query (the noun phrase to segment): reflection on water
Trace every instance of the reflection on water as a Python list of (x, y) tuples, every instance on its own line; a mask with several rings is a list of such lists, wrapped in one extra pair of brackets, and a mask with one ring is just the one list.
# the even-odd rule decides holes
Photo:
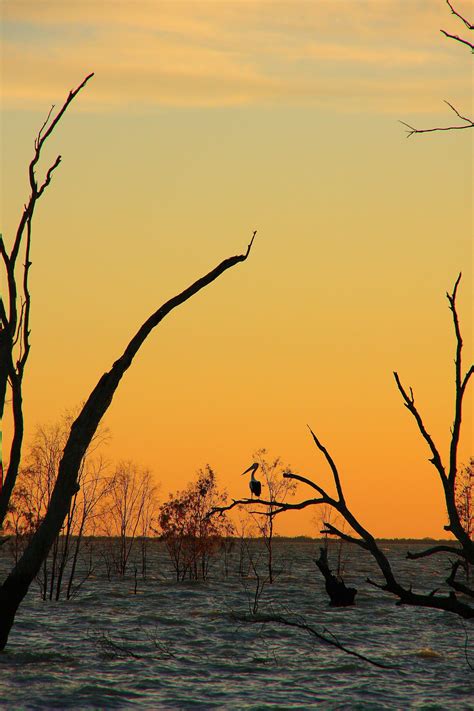
[[(319, 704), (328, 709), (473, 709), (474, 675), (466, 661), (466, 629), (471, 636), (467, 650), (474, 665), (474, 627), (452, 615), (435, 611), (396, 606), (393, 599), (365, 583), (367, 576), (377, 576), (370, 559), (362, 551), (347, 548), (346, 582), (359, 588), (356, 608), (336, 609), (328, 608), (322, 580), (313, 561), (318, 554), (318, 541), (276, 540), (276, 582), (264, 589), (258, 611), (301, 615), (309, 625), (332, 632), (345, 646), (397, 668), (386, 672), (322, 645), (303, 631), (274, 625), (248, 625), (231, 622), (231, 612), (247, 613), (254, 593), (254, 580), (238, 578), (238, 547), (232, 553), (228, 578), (224, 576), (224, 562), (216, 559), (208, 583), (175, 583), (162, 543), (152, 543), (149, 578), (139, 581), (134, 595), (134, 579), (110, 580), (99, 570), (70, 602), (43, 602), (33, 587), (21, 609), (7, 650), (0, 658), (0, 708), (31, 709), (101, 708), (260, 709), (308, 708)], [(391, 543), (386, 546), (404, 583), (412, 581), (415, 589), (430, 590), (441, 579), (433, 574), (443, 568), (440, 560), (405, 561), (406, 544)], [(2, 569), (8, 563), (3, 552)]]

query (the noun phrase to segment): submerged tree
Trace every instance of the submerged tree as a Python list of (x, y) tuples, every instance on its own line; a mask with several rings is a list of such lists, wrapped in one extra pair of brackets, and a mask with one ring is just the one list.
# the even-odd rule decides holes
[(192, 483), (183, 491), (171, 496), (160, 508), (158, 517), (161, 533), (167, 547), (175, 572), (177, 581), (182, 581), (188, 578), (194, 580), (207, 579), (210, 560), (219, 549), (222, 539), (232, 535), (234, 528), (226, 517), (210, 517), (209, 512), (226, 500), (226, 493), (219, 490), (214, 472), (208, 464), (205, 470), (200, 470), (196, 481)]
[(430, 452), (429, 460), (439, 476), (443, 489), (448, 521), (444, 529), (452, 534), (458, 545), (448, 543), (431, 547), (421, 552), (408, 553), (407, 557), (412, 560), (437, 554), (445, 554), (455, 557), (455, 562), (451, 564), (451, 571), (446, 581), (451, 590), (448, 594), (439, 594), (437, 590), (423, 594), (413, 592), (412, 588), (407, 588), (398, 581), (387, 557), (370, 532), (363, 526), (347, 504), (337, 466), (329, 452), (311, 430), (313, 440), (326, 459), (332, 472), (336, 489), (336, 496), (331, 496), (320, 485), (305, 477), (289, 473), (284, 475), (306, 484), (316, 491), (319, 496), (294, 504), (282, 503), (279, 512), (295, 508), (300, 509), (313, 505), (327, 504), (335, 509), (350, 526), (355, 535), (346, 534), (329, 522), (325, 522), (325, 531), (357, 545), (368, 551), (374, 559), (384, 579), (382, 585), (369, 580), (371, 584), (397, 597), (400, 603), (433, 608), (453, 612), (466, 619), (474, 617), (474, 606), (466, 600), (461, 600), (455, 593), (460, 592), (467, 597), (474, 598), (474, 590), (457, 580), (456, 574), (461, 563), (472, 565), (474, 561), (474, 546), (466, 517), (462, 516), (456, 496), (459, 471), (458, 452), (464, 401), (468, 384), (474, 371), (474, 364), (463, 373), (462, 364), (462, 350), (463, 344), (456, 305), (456, 297), (461, 275), (459, 275), (452, 292), (446, 294), (452, 315), (456, 341), (454, 415), (446, 465), (433, 438), (428, 432), (423, 418), (416, 404), (412, 388), (407, 389), (402, 385), (398, 372), (394, 373), (395, 382), (403, 400)]
[(468, 535), (472, 538), (474, 521), (474, 457), (470, 457), (469, 464), (461, 468), (456, 480), (455, 493), (456, 504), (462, 526), (466, 531)]
[(284, 465), (279, 457), (268, 461), (266, 449), (262, 448), (253, 454), (255, 462), (259, 464), (260, 477), (267, 493), (265, 498), (268, 502), (263, 512), (258, 512), (253, 516), (265, 546), (267, 554), (267, 561), (268, 583), (273, 584), (275, 575), (274, 564), (273, 546), (275, 531), (275, 521), (279, 505), (275, 502), (285, 502), (289, 497), (294, 496), (296, 489), (296, 482), (284, 478), (282, 473), (291, 471), (288, 467)]
[[(132, 461), (123, 461), (118, 464), (109, 482), (108, 491), (101, 518), (101, 525), (102, 531), (108, 539), (107, 549), (105, 553), (108, 557), (107, 563), (109, 572), (112, 567), (119, 576), (125, 576), (134, 544), (138, 535), (145, 539), (151, 532), (150, 512), (156, 507), (156, 497), (157, 489), (152, 482), (151, 473), (147, 470), (140, 470)], [(146, 541), (141, 540), (142, 576), (146, 573)]]
[[(56, 538), (70, 509), (72, 499), (79, 489), (78, 476), (83, 458), (99, 424), (111, 403), (122, 378), (149, 334), (168, 314), (210, 284), (226, 271), (248, 258), (255, 235), (255, 231), (245, 253), (225, 259), (213, 269), (159, 307), (138, 329), (110, 369), (98, 381), (71, 427), (59, 464), (58, 473), (46, 513), (20, 558), (0, 587), (0, 650), (4, 649), (18, 609)], [(14, 428), (9, 460), (4, 485), (0, 494), (0, 526), (2, 526), (18, 474), (23, 436), (22, 388), (24, 371), (30, 348), (30, 306), (29, 275), (31, 260), (32, 221), (37, 201), (41, 198), (61, 160), (60, 156), (52, 163), (42, 181), (38, 181), (36, 171), (43, 147), (73, 100), (94, 74), (89, 74), (75, 90), (71, 91), (60, 110), (54, 115), (51, 109), (35, 140), (34, 153), (28, 171), (31, 192), (21, 217), (11, 250), (7, 250), (3, 238), (0, 238), (0, 250), (8, 286), (8, 294), (0, 296), (0, 417), (3, 418), (8, 383), (10, 389)], [(23, 270), (19, 265), (20, 251), (23, 255)]]
[(319, 528), (323, 527), (323, 546), (321, 546), (319, 556), (315, 561), (317, 567), (323, 576), (325, 581), (325, 589), (330, 601), (330, 605), (340, 607), (353, 605), (357, 591), (354, 587), (347, 587), (343, 578), (345, 563), (343, 559), (343, 552), (344, 542), (341, 538), (336, 541), (336, 566), (334, 571), (330, 566), (328, 557), (330, 548), (329, 541), (333, 537), (327, 530), (325, 522), (331, 523), (339, 527), (345, 534), (345, 521), (329, 506), (326, 505), (321, 507), (320, 514), (317, 521)]
[[(42, 598), (46, 600), (59, 600), (64, 593), (68, 600), (92, 571), (92, 561), (89, 557), (90, 566), (79, 582), (75, 581), (80, 553), (84, 543), (84, 535), (92, 535), (99, 504), (109, 489), (110, 484), (104, 473), (104, 464), (101, 456), (95, 456), (97, 448), (107, 439), (107, 433), (99, 428), (83, 458), (78, 473), (78, 483), (80, 487), (71, 500), (70, 506), (62, 526), (41, 566), (41, 570), (37, 577)], [(49, 507), (61, 456), (74, 416), (66, 414), (58, 424), (39, 426), (26, 453), (25, 464), (20, 470), (12, 496), (4, 528), (10, 535), (9, 543), (16, 563), (43, 520)]]
[[(412, 388), (405, 389), (396, 371), (393, 375), (405, 406), (411, 414), (430, 452), (429, 460), (439, 476), (443, 489), (448, 521), (444, 529), (453, 535), (455, 542), (435, 546), (421, 552), (407, 553), (407, 559), (415, 559), (438, 554), (445, 554), (456, 557), (446, 582), (450, 589), (447, 595), (434, 590), (428, 593), (417, 593), (401, 584), (397, 578), (385, 553), (369, 530), (364, 527), (347, 503), (337, 465), (328, 450), (310, 428), (314, 442), (327, 461), (333, 476), (336, 494), (332, 496), (319, 484), (306, 477), (285, 471), (282, 476), (307, 485), (316, 492), (317, 496), (294, 503), (282, 501), (273, 503), (276, 514), (291, 510), (300, 510), (308, 507), (321, 505), (333, 508), (348, 525), (353, 533), (346, 533), (328, 520), (324, 521), (323, 534), (330, 534), (360, 547), (369, 552), (375, 561), (384, 580), (381, 584), (368, 579), (370, 584), (397, 597), (400, 604), (428, 607), (452, 612), (466, 619), (474, 618), (474, 606), (468, 601), (457, 596), (456, 591), (469, 598), (474, 598), (474, 590), (456, 578), (459, 568), (474, 564), (474, 547), (466, 517), (462, 515), (456, 496), (459, 471), (458, 452), (464, 402), (468, 385), (474, 370), (474, 364), (463, 372), (462, 363), (462, 353), (463, 343), (456, 305), (457, 290), (461, 279), (459, 274), (451, 293), (446, 293), (452, 317), (456, 341), (455, 372), (454, 415), (446, 466), (433, 438), (427, 431), (424, 420), (417, 407)], [(237, 500), (227, 506), (216, 509), (216, 513), (228, 510), (238, 505), (254, 505), (268, 506), (270, 502), (263, 499), (255, 500)]]

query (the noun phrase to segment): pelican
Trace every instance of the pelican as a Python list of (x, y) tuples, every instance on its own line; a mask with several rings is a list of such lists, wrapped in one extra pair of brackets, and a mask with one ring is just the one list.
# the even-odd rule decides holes
[(251, 471), (251, 476), (249, 484), (251, 495), (255, 494), (258, 499), (261, 493), (261, 482), (255, 479), (255, 473), (259, 466), (260, 463), (254, 462), (251, 466), (242, 473), (242, 476)]

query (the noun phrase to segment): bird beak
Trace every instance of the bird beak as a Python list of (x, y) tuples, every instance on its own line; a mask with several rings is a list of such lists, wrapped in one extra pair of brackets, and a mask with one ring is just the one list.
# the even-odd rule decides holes
[(254, 462), (250, 467), (245, 470), (241, 475), (242, 476), (251, 471), (256, 471), (257, 467)]

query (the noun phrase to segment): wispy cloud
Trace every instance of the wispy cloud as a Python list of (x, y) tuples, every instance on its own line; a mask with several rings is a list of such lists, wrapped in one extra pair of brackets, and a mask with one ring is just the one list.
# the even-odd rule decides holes
[[(71, 4), (56, 0), (4, 0), (3, 9), (3, 107), (43, 107), (88, 71), (98, 73), (94, 86), (80, 104), (87, 109), (104, 110), (125, 106), (140, 110), (160, 106), (207, 106), (278, 103), (312, 103), (350, 108), (360, 104), (382, 112), (395, 104), (403, 107), (410, 98), (410, 111), (426, 111), (429, 88), (435, 97), (452, 96), (453, 87), (462, 96), (469, 95), (469, 59), (458, 57), (437, 33), (440, 23), (452, 21), (442, 7), (433, 10), (433, 3), (401, 0), (384, 0), (261, 2), (251, 0), (202, 2), (162, 2), (158, 0), (110, 0), (106, 2), (79, 0)], [(417, 75), (419, 79), (417, 91), (412, 88)]]

